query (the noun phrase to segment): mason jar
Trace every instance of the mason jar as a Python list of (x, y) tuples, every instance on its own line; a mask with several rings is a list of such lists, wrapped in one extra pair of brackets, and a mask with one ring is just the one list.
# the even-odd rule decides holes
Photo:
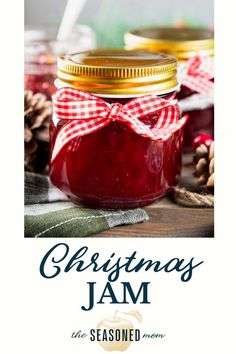
[(131, 208), (147, 205), (171, 191), (178, 181), (181, 170), (181, 160), (183, 133), (183, 127), (186, 121), (186, 117), (181, 118), (179, 109), (175, 95), (177, 88), (177, 60), (170, 55), (153, 53), (142, 51), (129, 51), (122, 49), (111, 50), (107, 49), (82, 52), (61, 56), (58, 61), (58, 77), (56, 81), (57, 93), (53, 96), (54, 112), (51, 122), (52, 155), (50, 176), (52, 183), (65, 193), (76, 203), (83, 203), (93, 207), (110, 209)]

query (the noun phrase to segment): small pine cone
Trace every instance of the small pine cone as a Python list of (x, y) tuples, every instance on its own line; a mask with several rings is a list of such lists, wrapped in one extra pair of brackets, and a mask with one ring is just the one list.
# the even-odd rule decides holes
[(209, 178), (207, 182), (207, 188), (210, 190), (214, 190), (214, 172)]
[(197, 181), (198, 185), (206, 185), (207, 187), (210, 191), (214, 191), (214, 140), (210, 145), (209, 149), (203, 144), (196, 148), (194, 157), (195, 169), (194, 175), (199, 179)]
[(199, 177), (203, 174), (207, 172), (208, 172), (208, 162), (207, 158), (203, 157), (201, 158), (200, 158), (196, 165), (196, 176)]
[(24, 96), (24, 131), (25, 153), (25, 170), (28, 171), (42, 173), (47, 174), (49, 170), (49, 157), (50, 153), (49, 148), (49, 123), (50, 117), (52, 113), (52, 105), (51, 101), (48, 101), (45, 95), (41, 93), (34, 94), (30, 91), (26, 89)]
[(211, 176), (214, 172), (214, 157), (210, 160), (209, 167), (209, 173)]
[(210, 159), (214, 158), (214, 142), (213, 140), (209, 148), (209, 159), (212, 160)]
[(196, 148), (195, 152), (194, 159), (196, 162), (201, 158), (207, 158), (208, 154), (208, 149), (206, 145), (202, 144)]

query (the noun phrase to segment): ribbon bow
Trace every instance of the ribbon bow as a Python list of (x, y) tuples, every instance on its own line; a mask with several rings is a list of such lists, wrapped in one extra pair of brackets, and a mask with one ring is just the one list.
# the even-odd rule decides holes
[[(71, 88), (62, 88), (53, 96), (54, 116), (58, 119), (67, 121), (59, 131), (56, 137), (52, 153), (52, 162), (63, 147), (71, 140), (91, 133), (96, 131), (115, 121), (124, 123), (132, 130), (143, 137), (161, 141), (167, 140), (172, 134), (183, 126), (187, 120), (187, 116), (179, 119), (180, 115), (177, 100), (172, 97), (168, 100), (160, 98), (155, 95), (145, 95), (131, 100), (124, 105), (117, 103), (110, 104), (92, 94)], [(141, 119), (150, 114), (158, 114), (158, 120), (154, 127), (150, 127), (144, 124)]]
[(207, 56), (201, 56), (197, 55), (186, 62), (180, 65), (180, 80), (182, 85), (187, 87), (193, 91), (203, 94), (209, 94), (213, 91), (214, 87), (214, 82), (210, 81), (214, 76), (213, 59)]

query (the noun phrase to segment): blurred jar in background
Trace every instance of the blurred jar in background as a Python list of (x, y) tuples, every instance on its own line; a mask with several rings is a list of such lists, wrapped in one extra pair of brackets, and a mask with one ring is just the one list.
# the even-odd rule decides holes
[(56, 77), (57, 65), (57, 57), (65, 53), (92, 49), (96, 48), (96, 39), (94, 31), (89, 26), (83, 25), (77, 25), (73, 29), (69, 38), (65, 40), (57, 40), (56, 37), (58, 28), (52, 26), (44, 27), (26, 27), (25, 32), (24, 63), (25, 61), (24, 74), (24, 82), (25, 88), (30, 90), (34, 93), (39, 92), (44, 93), (50, 100), (52, 95), (56, 90), (54, 83)]
[[(214, 58), (214, 33), (211, 29), (185, 27), (181, 28), (169, 27), (155, 27), (151, 28), (139, 29), (126, 33), (124, 39), (126, 49), (141, 49), (153, 51), (158, 51), (170, 54), (174, 56), (178, 59), (179, 67), (179, 74), (191, 60), (197, 56), (202, 56), (208, 58)], [(193, 139), (200, 134), (208, 134), (214, 137), (214, 109), (213, 94), (202, 94), (182, 84), (177, 95), (181, 108), (184, 113), (188, 114), (189, 118), (184, 130), (184, 143), (185, 151), (191, 150)], [(196, 73), (202, 75), (201, 68), (196, 68)], [(211, 82), (215, 79), (212, 77)]]

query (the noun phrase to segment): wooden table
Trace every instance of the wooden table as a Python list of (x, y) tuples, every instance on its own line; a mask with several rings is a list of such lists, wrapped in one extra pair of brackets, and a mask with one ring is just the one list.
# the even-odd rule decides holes
[[(181, 206), (175, 203), (169, 195), (158, 200), (149, 206), (144, 208), (149, 216), (149, 221), (143, 223), (132, 225), (116, 227), (98, 234), (93, 235), (90, 237), (120, 237), (124, 238), (129, 237), (214, 237), (214, 210), (211, 208), (190, 208)], [(196, 185), (196, 180), (193, 176), (192, 155), (185, 155), (183, 159), (183, 167), (180, 181), (180, 185), (184, 186), (188, 189), (193, 189)]]

